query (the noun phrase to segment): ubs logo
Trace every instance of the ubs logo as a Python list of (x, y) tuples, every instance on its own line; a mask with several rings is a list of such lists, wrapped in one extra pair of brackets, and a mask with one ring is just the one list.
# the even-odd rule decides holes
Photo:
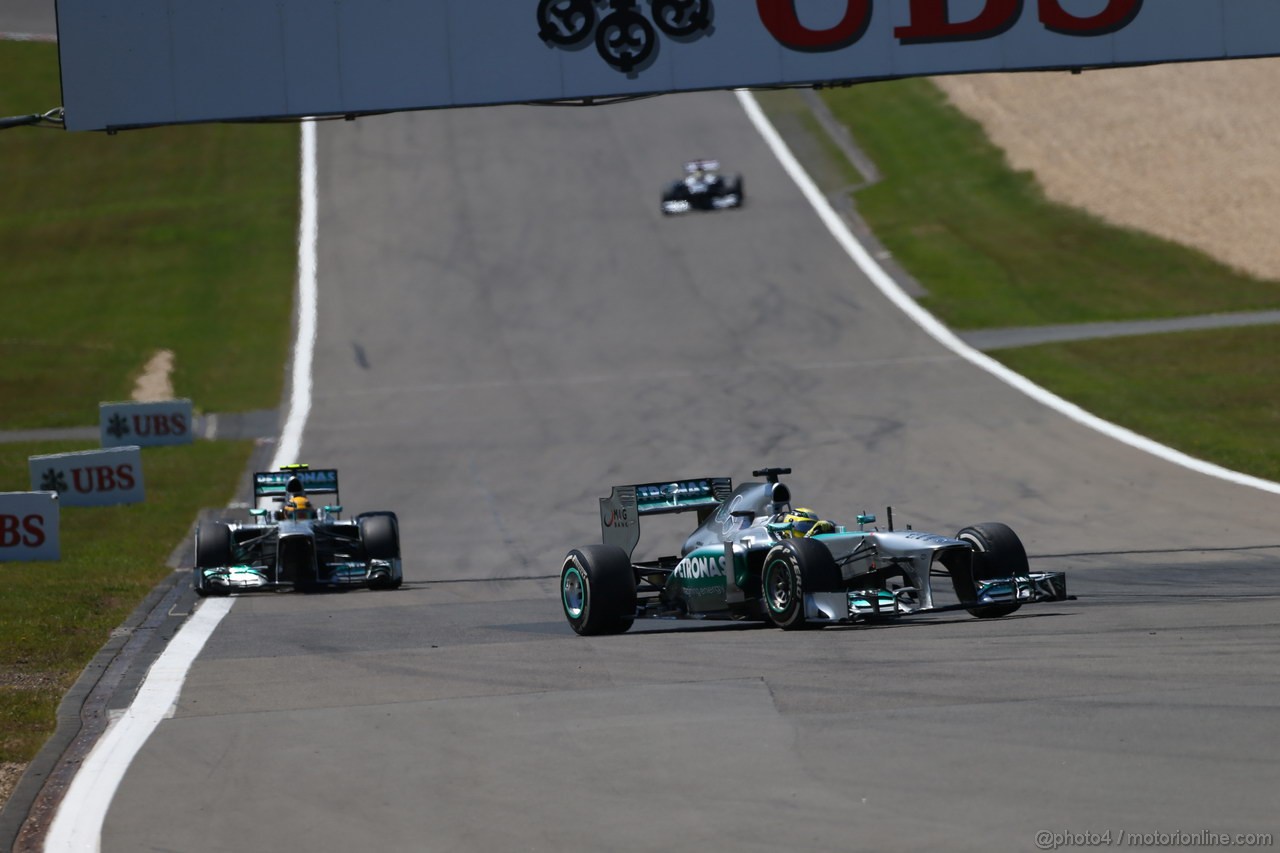
[(648, 66), (655, 57), (658, 46), (658, 30), (677, 41), (691, 41), (711, 32), (714, 13), (711, 0), (648, 0), (652, 22), (640, 10), (641, 0), (540, 0), (537, 10), (539, 36), (550, 45), (566, 49), (581, 49), (593, 41), (600, 56), (613, 68), (630, 76)]
[[(634, 78), (654, 61), (658, 47), (658, 30), (676, 41), (689, 42), (712, 34), (714, 15), (712, 0), (540, 0), (537, 9), (539, 36), (549, 45), (568, 50), (584, 49), (593, 42), (601, 57), (612, 67)], [(966, 0), (899, 0), (896, 13), (905, 8), (908, 22), (893, 28), (893, 37), (903, 46), (979, 41), (999, 37), (1014, 27), (1033, 4), (1040, 24), (1052, 34), (1084, 38), (1104, 36), (1126, 28), (1137, 18), (1147, 0), (1089, 0), (1099, 11), (1084, 14), (1066, 8), (1084, 0)], [(821, 53), (841, 51), (861, 41), (869, 30), (876, 0), (830, 0), (834, 7), (845, 6), (840, 21), (828, 27), (815, 29), (801, 21), (796, 0), (755, 0), (755, 9), (765, 30), (783, 47), (800, 52)], [(652, 23), (640, 9), (647, 2)], [(736, 0), (744, 8), (751, 0)]]

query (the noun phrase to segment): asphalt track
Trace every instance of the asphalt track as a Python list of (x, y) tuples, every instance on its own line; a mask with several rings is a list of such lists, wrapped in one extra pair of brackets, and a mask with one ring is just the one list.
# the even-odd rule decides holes
[(6, 35), (10, 37), (31, 38), (43, 41), (56, 40), (56, 17), (54, 3), (49, 0), (5, 0), (5, 4), (0, 13), (0, 35)]
[[(103, 827), (102, 850), (607, 850), (612, 849), (1035, 850), (1038, 834), (1275, 832), (1280, 811), (1277, 497), (1185, 471), (1104, 438), (1032, 402), (936, 345), (883, 300), (839, 251), (726, 93), (579, 111), (511, 108), (394, 116), (321, 126), (320, 324), (315, 401), (303, 456), (340, 467), (348, 507), (397, 509), (403, 522), (409, 584), (399, 593), (241, 597), (197, 660), (176, 708), (134, 760)], [(720, 472), (742, 478), (763, 464), (792, 465), (796, 497), (837, 519), (892, 504), (898, 523), (947, 532), (974, 520), (1005, 520), (1020, 531), (1039, 568), (1067, 570), (1077, 600), (986, 623), (964, 617), (790, 635), (760, 627), (642, 623), (624, 637), (579, 639), (563, 623), (552, 578), (567, 547), (598, 540), (595, 501), (613, 483)], [(686, 157), (709, 155), (747, 174), (750, 206), (741, 212), (663, 220), (656, 191)]]
[[(302, 449), (308, 461), (342, 468), (344, 503), (354, 511), (387, 507), (401, 514), (409, 583), (398, 593), (243, 596), (193, 666), (172, 718), (162, 722), (129, 769), (104, 824), (102, 850), (667, 850), (671, 849), (1036, 850), (1037, 833), (1275, 832), (1280, 807), (1277, 628), (1280, 552), (1276, 497), (1177, 468), (1094, 433), (1031, 401), (936, 344), (874, 291), (834, 243), (727, 93), (585, 110), (516, 108), (397, 115), (320, 127), (320, 325), (314, 406)], [(1067, 570), (1076, 600), (993, 621), (938, 617), (907, 624), (787, 634), (760, 627), (644, 623), (620, 638), (577, 638), (560, 615), (554, 576), (567, 548), (599, 540), (596, 500), (611, 484), (715, 473), (742, 478), (761, 465), (791, 465), (796, 498), (838, 519), (894, 505), (896, 522), (946, 533), (977, 520), (1003, 520), (1019, 530), (1039, 568)], [(662, 219), (657, 190), (691, 156), (715, 156), (746, 174), (749, 206), (740, 212)], [(656, 530), (655, 550), (671, 550), (679, 534)]]
[[(470, 850), (867, 849), (1036, 850), (1036, 832), (1274, 832), (1280, 804), (1277, 497), (1182, 470), (1096, 434), (1036, 404), (938, 346), (873, 290), (835, 245), (728, 94), (715, 93), (586, 110), (511, 108), (397, 115), (320, 127), (320, 312), (313, 407), (302, 450), (307, 461), (340, 467), (346, 506), (400, 513), (409, 582), (399, 593), (243, 596), (195, 663), (172, 718), (162, 722), (126, 774), (103, 828), (102, 850)], [(761, 627), (641, 623), (628, 635), (590, 640), (572, 635), (559, 610), (554, 575), (567, 548), (599, 540), (596, 500), (611, 484), (717, 473), (742, 478), (761, 465), (792, 465), (796, 498), (837, 519), (894, 505), (896, 522), (946, 533), (972, 521), (1003, 520), (1018, 529), (1040, 568), (1066, 570), (1077, 600), (988, 621), (939, 616), (909, 624), (788, 634)], [(748, 177), (744, 211), (663, 219), (657, 190), (689, 156), (716, 156)], [(656, 530), (655, 550), (671, 550), (676, 531)]]

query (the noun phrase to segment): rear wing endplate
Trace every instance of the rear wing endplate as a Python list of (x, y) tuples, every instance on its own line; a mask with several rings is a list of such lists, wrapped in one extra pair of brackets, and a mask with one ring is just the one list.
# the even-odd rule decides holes
[(613, 486), (610, 497), (600, 498), (600, 508), (603, 543), (620, 547), (630, 556), (640, 539), (640, 516), (698, 511), (699, 524), (730, 495), (733, 481), (727, 477), (709, 477), (654, 483)]

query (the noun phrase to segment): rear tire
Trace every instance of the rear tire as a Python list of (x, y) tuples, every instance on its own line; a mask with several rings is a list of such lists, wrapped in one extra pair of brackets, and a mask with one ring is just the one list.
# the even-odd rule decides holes
[(585, 636), (624, 633), (634, 624), (637, 603), (635, 575), (628, 556), (620, 547), (607, 545), (592, 545), (570, 551), (562, 566), (560, 587), (563, 610), (570, 625), (577, 634)]
[[(967, 595), (967, 600), (975, 600), (977, 595), (976, 582), (1001, 578), (1029, 576), (1029, 566), (1025, 548), (1016, 533), (1004, 523), (989, 522), (962, 528), (955, 537), (973, 546), (973, 584)], [(966, 609), (977, 618), (996, 618), (1008, 615), (1019, 609), (1020, 603), (1010, 602)], [(958, 584), (957, 595), (963, 595)]]
[(828, 548), (820, 542), (809, 539), (791, 539), (780, 542), (766, 554), (761, 579), (765, 614), (775, 626), (784, 630), (792, 630), (821, 627), (822, 623), (809, 622), (805, 616), (804, 593), (837, 591), (842, 585), (842, 576)]

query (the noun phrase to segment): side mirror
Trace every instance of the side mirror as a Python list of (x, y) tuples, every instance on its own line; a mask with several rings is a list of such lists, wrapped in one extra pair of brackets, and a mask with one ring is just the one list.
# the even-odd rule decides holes
[(877, 519), (874, 514), (861, 513), (856, 516), (856, 520), (859, 526), (859, 530), (863, 530), (865, 525), (875, 523)]

